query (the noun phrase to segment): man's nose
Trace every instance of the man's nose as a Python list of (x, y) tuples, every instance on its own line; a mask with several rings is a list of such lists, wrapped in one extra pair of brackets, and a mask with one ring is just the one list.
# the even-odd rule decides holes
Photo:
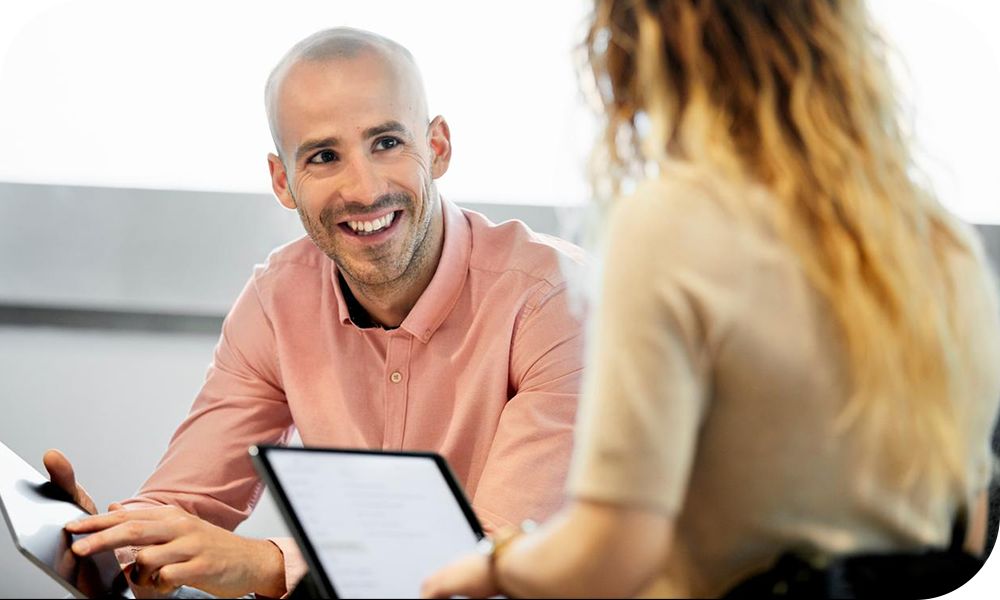
[(341, 194), (345, 202), (369, 205), (375, 202), (386, 191), (384, 182), (371, 162), (364, 158), (356, 158), (348, 161), (347, 166), (343, 173), (343, 185), (341, 189)]

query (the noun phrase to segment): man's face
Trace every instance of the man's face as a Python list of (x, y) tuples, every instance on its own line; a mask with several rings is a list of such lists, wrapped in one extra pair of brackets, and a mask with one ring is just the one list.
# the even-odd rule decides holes
[(335, 262), (348, 279), (374, 288), (405, 282), (423, 266), (422, 259), (434, 250), (427, 247), (435, 227), (440, 231), (441, 209), (433, 180), (445, 173), (451, 155), (448, 126), (440, 116), (428, 125), (420, 87), (409, 73), (371, 51), (352, 57), (320, 62), (301, 61), (292, 66), (281, 85), (275, 104), (283, 158), (269, 156), (273, 187), (281, 203), (298, 211), (311, 240)]

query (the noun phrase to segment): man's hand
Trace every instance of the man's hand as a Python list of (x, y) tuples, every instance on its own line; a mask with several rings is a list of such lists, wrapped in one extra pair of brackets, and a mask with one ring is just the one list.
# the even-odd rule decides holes
[(277, 546), (268, 541), (244, 538), (207, 522), (173, 506), (151, 508), (121, 510), (82, 519), (66, 524), (66, 530), (75, 534), (92, 534), (72, 544), (72, 551), (78, 555), (84, 556), (125, 546), (142, 546), (136, 555), (130, 578), (138, 587), (153, 588), (162, 595), (184, 584), (221, 597), (236, 597), (252, 593), (279, 598), (285, 591), (283, 556)]
[(85, 489), (76, 482), (74, 470), (70, 462), (60, 450), (50, 449), (43, 455), (43, 462), (51, 481), (69, 494), (75, 502), (87, 512), (91, 514), (97, 514), (96, 505)]

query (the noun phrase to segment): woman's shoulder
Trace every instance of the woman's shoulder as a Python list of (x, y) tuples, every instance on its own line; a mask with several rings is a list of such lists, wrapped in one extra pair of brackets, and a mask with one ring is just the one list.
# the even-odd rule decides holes
[(617, 202), (612, 215), (612, 221), (626, 221), (628, 229), (638, 235), (663, 241), (677, 240), (686, 244), (755, 244), (773, 242), (773, 200), (763, 187), (731, 178), (705, 167), (682, 163), (662, 165), (658, 174), (637, 184), (633, 192)]
[(753, 278), (779, 272), (782, 280), (788, 279), (788, 270), (794, 268), (794, 260), (769, 227), (760, 206), (767, 203), (760, 190), (724, 179), (705, 169), (672, 167), (637, 185), (633, 192), (617, 203), (610, 218), (607, 252), (618, 268), (627, 268), (642, 272), (648, 279), (683, 286), (687, 292), (726, 298), (733, 304), (757, 283)]
[(683, 163), (669, 163), (660, 166), (657, 174), (647, 178), (637, 184), (633, 193), (625, 198), (625, 202), (631, 202), (651, 210), (659, 210), (665, 212), (682, 212), (687, 209), (700, 206), (706, 203), (715, 203), (719, 202), (720, 185), (719, 176), (706, 168)]
[(773, 201), (767, 189), (760, 185), (707, 166), (683, 162), (667, 162), (659, 166), (657, 174), (646, 179), (637, 185), (634, 192), (627, 199), (648, 210), (657, 210), (683, 217), (686, 213), (691, 218), (723, 218), (731, 225), (738, 225), (745, 219), (766, 209), (767, 205)]

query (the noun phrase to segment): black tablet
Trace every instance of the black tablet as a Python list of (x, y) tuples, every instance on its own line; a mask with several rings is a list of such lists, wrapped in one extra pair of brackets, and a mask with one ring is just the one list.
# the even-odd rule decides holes
[(249, 449), (257, 470), (270, 488), (282, 514), (306, 558), (316, 585), (325, 597), (374, 598), (417, 598), (424, 578), (455, 559), (474, 551), (484, 532), (462, 490), (443, 457), (434, 453), (400, 452), (261, 446)]
[(110, 551), (83, 558), (77, 557), (69, 548), (74, 541), (86, 536), (71, 535), (62, 528), (68, 522), (88, 515), (62, 489), (57, 487), (4, 444), (0, 442), (0, 507), (14, 542), (20, 552), (77, 598), (118, 597), (130, 595), (130, 589), (114, 553)]

